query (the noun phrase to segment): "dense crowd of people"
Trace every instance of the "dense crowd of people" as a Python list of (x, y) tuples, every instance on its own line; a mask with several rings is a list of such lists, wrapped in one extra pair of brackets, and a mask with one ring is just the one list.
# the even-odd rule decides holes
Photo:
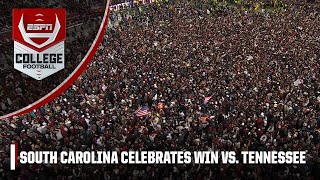
[[(320, 40), (320, 15), (316, 5), (303, 8), (290, 3), (284, 11), (273, 11), (264, 9), (236, 8), (215, 11), (207, 5), (200, 8), (190, 1), (160, 5), (151, 5), (128, 12), (113, 13), (110, 17), (110, 26), (95, 57), (83, 75), (64, 93), (53, 101), (29, 114), (1, 121), (1, 148), (0, 159), (4, 162), (0, 169), (3, 177), (30, 179), (41, 178), (64, 179), (87, 179), (91, 178), (104, 179), (319, 179), (320, 160), (319, 156), (320, 140), (320, 86), (319, 82)], [(55, 150), (59, 151), (78, 150), (113, 150), (117, 151), (140, 150), (186, 150), (191, 151), (212, 150), (217, 151), (232, 150), (237, 152), (249, 150), (274, 150), (278, 151), (307, 150), (307, 164), (299, 165), (222, 165), (200, 165), (196, 164), (182, 165), (51, 165), (23, 165), (15, 172), (8, 171), (8, 144), (15, 140), (23, 150)], [(135, 112), (140, 107), (147, 107), (149, 114), (138, 117)]]

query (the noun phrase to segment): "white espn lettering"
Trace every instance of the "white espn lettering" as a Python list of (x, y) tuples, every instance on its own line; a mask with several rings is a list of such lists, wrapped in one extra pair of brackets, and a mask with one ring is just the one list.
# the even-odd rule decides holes
[(45, 30), (43, 29), (48, 30), (52, 30), (53, 26), (52, 24), (27, 24), (27, 30), (34, 31), (41, 30)]

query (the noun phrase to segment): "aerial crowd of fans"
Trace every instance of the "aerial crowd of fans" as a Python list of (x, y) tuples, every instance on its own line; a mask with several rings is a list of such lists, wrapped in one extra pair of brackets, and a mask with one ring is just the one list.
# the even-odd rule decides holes
[[(201, 6), (191, 1), (171, 2), (159, 5), (150, 5), (123, 12), (111, 14), (109, 27), (96, 55), (83, 75), (64, 93), (53, 101), (29, 114), (1, 121), (1, 146), (0, 159), (4, 162), (1, 168), (2, 176), (17, 177), (24, 179), (46, 178), (61, 179), (195, 179), (320, 179), (320, 160), (319, 156), (320, 140), (320, 86), (319, 82), (320, 42), (320, 17), (318, 3), (305, 6), (289, 4), (283, 9), (235, 5), (221, 9), (213, 9), (210, 1), (201, 0)], [(19, 149), (27, 150), (55, 150), (59, 151), (78, 150), (102, 150), (123, 151), (156, 150), (191, 151), (212, 150), (217, 151), (232, 150), (237, 152), (249, 150), (274, 150), (278, 151), (307, 150), (307, 164), (299, 165), (252, 165), (234, 164), (202, 165), (197, 164), (179, 165), (47, 165), (24, 165), (14, 172), (8, 171), (9, 153), (9, 144), (13, 141), (19, 142)], [(136, 111), (142, 107), (146, 107), (147, 114), (138, 117)]]

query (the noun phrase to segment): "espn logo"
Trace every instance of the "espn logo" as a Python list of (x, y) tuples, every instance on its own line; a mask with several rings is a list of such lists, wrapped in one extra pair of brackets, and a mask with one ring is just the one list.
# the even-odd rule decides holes
[(52, 30), (53, 25), (51, 24), (27, 24), (27, 30), (33, 31), (44, 30)]

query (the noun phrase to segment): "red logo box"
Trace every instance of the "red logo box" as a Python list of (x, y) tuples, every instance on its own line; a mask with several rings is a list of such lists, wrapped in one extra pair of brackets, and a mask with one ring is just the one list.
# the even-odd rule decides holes
[(13, 40), (18, 42), (28, 47), (33, 49), (38, 52), (41, 52), (51, 47), (60, 42), (65, 40), (66, 36), (66, 13), (65, 9), (38, 8), (34, 9), (13, 9)]

